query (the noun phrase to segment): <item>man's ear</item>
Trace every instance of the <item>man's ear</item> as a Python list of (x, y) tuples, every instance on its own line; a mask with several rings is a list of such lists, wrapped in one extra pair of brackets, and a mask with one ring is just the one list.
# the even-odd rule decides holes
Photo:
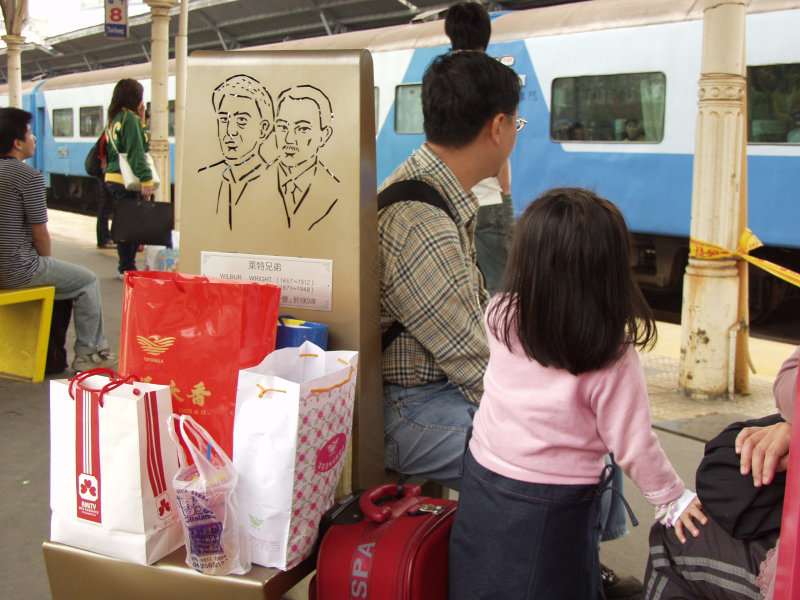
[(324, 146), (328, 141), (332, 135), (333, 131), (331, 125), (325, 127), (321, 130), (320, 143), (320, 147)]
[(501, 133), (504, 120), (508, 118), (504, 113), (499, 113), (491, 119), (487, 125), (492, 142), (498, 145), (501, 143)]
[(269, 120), (265, 119), (261, 121), (261, 127), (260, 138), (265, 141), (270, 135), (273, 132), (274, 128), (272, 124)]

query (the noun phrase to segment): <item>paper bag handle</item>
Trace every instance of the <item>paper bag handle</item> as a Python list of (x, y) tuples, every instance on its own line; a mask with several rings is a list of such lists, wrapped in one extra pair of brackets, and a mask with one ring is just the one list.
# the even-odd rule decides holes
[[(108, 368), (97, 367), (83, 371), (73, 377), (69, 381), (68, 392), (71, 399), (75, 400), (75, 388), (89, 392), (99, 392), (99, 406), (103, 406), (103, 396), (107, 393), (125, 384), (133, 383), (139, 379), (134, 375), (130, 375), (126, 377)], [(109, 377), (110, 381), (98, 390), (84, 386), (85, 380), (96, 375), (104, 375)], [(138, 395), (142, 392), (134, 387), (133, 394)]]

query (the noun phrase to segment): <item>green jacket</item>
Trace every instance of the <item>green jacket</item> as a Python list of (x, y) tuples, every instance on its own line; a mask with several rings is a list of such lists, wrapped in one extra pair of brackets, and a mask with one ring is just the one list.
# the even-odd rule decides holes
[(143, 186), (152, 185), (152, 174), (145, 158), (149, 142), (145, 127), (138, 115), (128, 109), (123, 108), (113, 119), (108, 129), (108, 135), (113, 136), (113, 144), (110, 139), (106, 145), (107, 163), (105, 171), (105, 181), (120, 183), (124, 183), (119, 166), (119, 153), (126, 153), (132, 172), (141, 180)]

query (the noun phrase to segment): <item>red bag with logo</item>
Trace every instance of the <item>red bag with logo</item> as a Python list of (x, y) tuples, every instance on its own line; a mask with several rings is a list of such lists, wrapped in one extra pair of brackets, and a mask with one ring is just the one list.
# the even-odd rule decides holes
[(189, 415), (209, 432), (227, 454), (231, 455), (238, 370), (257, 365), (274, 349), (281, 288), (269, 284), (232, 282), (220, 279), (166, 272), (126, 272), (124, 287), (121, 335), (120, 370), (122, 374), (134, 374), (141, 378), (171, 387), (173, 412)]

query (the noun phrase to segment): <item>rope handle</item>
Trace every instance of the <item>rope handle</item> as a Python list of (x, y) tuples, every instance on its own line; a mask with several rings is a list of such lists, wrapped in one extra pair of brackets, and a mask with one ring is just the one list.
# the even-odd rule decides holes
[[(103, 396), (108, 393), (126, 384), (131, 384), (139, 381), (138, 376), (132, 374), (126, 377), (111, 369), (103, 367), (97, 367), (80, 372), (75, 376), (69, 380), (68, 392), (71, 399), (76, 401), (75, 394), (76, 389), (88, 392), (99, 392), (99, 402), (100, 408), (104, 406)], [(111, 380), (99, 389), (86, 387), (85, 381), (94, 376), (106, 376)], [(140, 395), (142, 391), (134, 387), (133, 392), (134, 395)]]

